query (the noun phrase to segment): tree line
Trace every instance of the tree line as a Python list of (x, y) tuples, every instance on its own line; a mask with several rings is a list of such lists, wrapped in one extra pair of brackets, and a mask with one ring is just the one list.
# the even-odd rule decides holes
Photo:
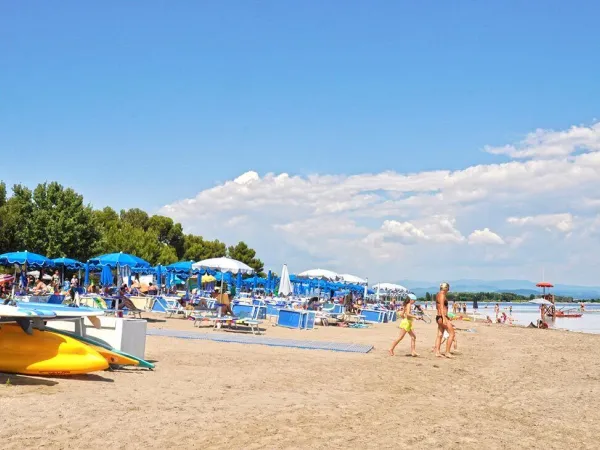
[[(466, 302), (471, 302), (475, 301), (480, 302), (524, 302), (535, 299), (537, 297), (532, 294), (528, 296), (525, 296), (508, 292), (449, 292), (447, 296), (449, 301)], [(574, 301), (573, 297), (559, 296), (555, 296), (555, 302), (572, 302)], [(434, 301), (435, 297), (428, 292), (419, 300), (426, 301)]]
[(159, 264), (166, 265), (182, 260), (197, 261), (208, 258), (228, 256), (248, 264), (258, 273), (263, 273), (264, 263), (256, 257), (256, 251), (243, 242), (229, 246), (218, 240), (208, 240), (201, 236), (184, 233), (181, 223), (176, 223), (170, 218), (159, 215), (150, 215), (141, 209), (135, 208), (118, 212), (109, 207), (97, 210), (85, 203), (82, 195), (55, 182), (39, 184), (33, 191), (20, 184), (14, 185), (9, 197), (5, 182), (0, 182), (0, 254), (13, 251), (27, 250), (53, 258), (68, 257), (83, 261), (101, 254), (116, 252), (130, 253), (144, 259), (153, 265)]

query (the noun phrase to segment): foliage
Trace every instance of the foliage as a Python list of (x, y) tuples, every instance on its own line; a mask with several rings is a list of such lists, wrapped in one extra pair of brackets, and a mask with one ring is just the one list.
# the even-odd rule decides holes
[(264, 268), (264, 264), (260, 259), (256, 258), (256, 251), (248, 247), (246, 243), (240, 242), (234, 246), (230, 246), (228, 249), (228, 256), (232, 258), (240, 261), (246, 264), (254, 269), (257, 274), (260, 274), (260, 276), (264, 276), (262, 273)]
[[(219, 240), (209, 241), (198, 235), (184, 234), (182, 226), (168, 217), (157, 215), (150, 216), (138, 207), (118, 212), (109, 207), (94, 210), (83, 202), (83, 197), (70, 188), (65, 188), (56, 182), (40, 184), (32, 191), (21, 185), (13, 185), (12, 196), (8, 197), (5, 183), (0, 182), (0, 253), (27, 250), (45, 255), (52, 258), (65, 256), (84, 261), (96, 255), (121, 251), (133, 254), (155, 264), (167, 265), (180, 260), (200, 260), (228, 255), (227, 245)], [(256, 251), (241, 242), (228, 248), (230, 256), (242, 261), (261, 272), (264, 264), (256, 257)]]
[(54, 257), (65, 256), (84, 260), (92, 256), (95, 250), (95, 244), (100, 236), (98, 230), (95, 225), (91, 207), (83, 204), (83, 197), (71, 189), (65, 189), (57, 183), (43, 184), (37, 186), (33, 192), (26, 188), (19, 185), (14, 186), (12, 197), (6, 201), (0, 209), (0, 216), (2, 216), (2, 234), (6, 234), (6, 241), (2, 243), (5, 251), (26, 250)]
[(218, 240), (212, 241), (206, 241), (200, 236), (195, 236), (189, 234), (185, 236), (184, 243), (184, 255), (183, 260), (188, 260), (199, 261), (205, 259), (221, 257), (226, 256), (226, 245)]

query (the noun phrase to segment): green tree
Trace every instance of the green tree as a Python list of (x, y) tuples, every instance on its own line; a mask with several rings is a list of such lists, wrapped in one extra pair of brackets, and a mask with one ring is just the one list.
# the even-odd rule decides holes
[(156, 215), (150, 217), (147, 223), (148, 230), (154, 230), (157, 232), (159, 241), (174, 248), (178, 259), (183, 259), (185, 251), (184, 246), (184, 242), (185, 238), (181, 224), (177, 223), (174, 223), (172, 219), (164, 216)]
[(4, 247), (2, 252), (26, 250), (34, 251), (31, 231), (29, 224), (33, 210), (32, 194), (29, 189), (20, 185), (13, 185), (13, 194), (8, 200), (7, 198), (0, 210), (0, 215), (2, 218), (2, 228), (0, 231), (0, 244)]
[(206, 241), (200, 236), (199, 236), (189, 234), (185, 236), (184, 243), (184, 253), (183, 260), (188, 260), (199, 261), (205, 259), (225, 256), (227, 252), (226, 245), (217, 240), (213, 241)]
[(27, 250), (53, 257), (68, 256), (84, 261), (98, 254), (122, 251), (136, 255), (151, 263), (167, 265), (178, 260), (198, 260), (225, 256), (229, 250), (230, 256), (246, 263), (260, 273), (263, 269), (263, 262), (256, 257), (256, 252), (242, 242), (228, 248), (224, 242), (205, 240), (202, 236), (184, 235), (182, 225), (167, 217), (158, 215), (151, 216), (137, 207), (118, 213), (109, 206), (96, 211), (83, 203), (83, 197), (74, 191), (55, 182), (40, 184), (33, 191), (22, 185), (13, 186), (12, 195), (8, 198), (5, 184), (0, 181), (0, 252)]
[(100, 234), (95, 222), (91, 207), (83, 204), (83, 197), (70, 188), (65, 189), (62, 185), (53, 182), (38, 185), (34, 191), (32, 197), (33, 203), (32, 212), (27, 224), (30, 232), (30, 241), (29, 246), (32, 250), (51, 257), (67, 256), (84, 261), (91, 257), (95, 253)]
[(146, 212), (138, 208), (132, 208), (126, 211), (121, 209), (120, 215), (122, 222), (131, 224), (132, 226), (146, 230), (148, 226), (149, 217)]
[(116, 211), (109, 207), (106, 207), (101, 210), (94, 210), (93, 212), (95, 220), (97, 224), (103, 231), (108, 229), (114, 226), (119, 226), (120, 222), (120, 218)]
[(228, 256), (239, 261), (243, 262), (253, 268), (258, 274), (262, 274), (264, 268), (264, 264), (260, 259), (256, 258), (256, 252), (253, 248), (248, 247), (246, 243), (242, 241), (236, 245), (228, 247)]
[(4, 182), (0, 182), (0, 208), (6, 204), (7, 198), (6, 184)]
[(425, 297), (425, 301), (430, 302), (432, 299), (431, 294), (428, 292), (426, 292)]
[(103, 246), (101, 253), (123, 252), (132, 254), (141, 258), (155, 265), (162, 253), (162, 245), (158, 240), (156, 233), (152, 231), (147, 232), (140, 228), (135, 227), (131, 224), (127, 222), (122, 222), (119, 227), (111, 227), (105, 232)]

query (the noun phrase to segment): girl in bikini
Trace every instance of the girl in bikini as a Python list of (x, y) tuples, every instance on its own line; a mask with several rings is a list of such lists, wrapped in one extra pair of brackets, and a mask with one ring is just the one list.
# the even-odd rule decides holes
[[(455, 335), (454, 328), (448, 316), (448, 306), (447, 293), (450, 288), (449, 283), (443, 282), (440, 286), (440, 290), (436, 297), (436, 305), (437, 309), (436, 322), (438, 326), (438, 330), (435, 344), (436, 356), (441, 357), (454, 358), (451, 354), (451, 350)], [(444, 330), (449, 334), (446, 343), (446, 351), (444, 355), (439, 352), (444, 334)]]
[(418, 317), (412, 313), (412, 308), (417, 297), (413, 294), (408, 294), (408, 297), (404, 300), (403, 305), (402, 320), (399, 326), (401, 330), (398, 338), (394, 341), (392, 346), (389, 350), (390, 356), (394, 356), (394, 350), (407, 333), (411, 336), (411, 356), (415, 357), (419, 356), (416, 352), (416, 336), (413, 330), (413, 320)]

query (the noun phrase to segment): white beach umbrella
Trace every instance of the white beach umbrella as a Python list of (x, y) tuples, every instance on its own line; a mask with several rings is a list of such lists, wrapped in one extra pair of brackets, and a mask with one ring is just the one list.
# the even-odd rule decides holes
[(292, 293), (292, 288), (289, 276), (289, 273), (288, 268), (286, 264), (284, 264), (282, 269), (280, 282), (278, 292), (281, 296), (282, 295), (286, 296)]
[[(219, 258), (213, 258), (202, 260), (192, 265), (192, 270), (210, 269), (217, 270), (222, 273), (231, 273), (235, 274), (239, 273), (246, 274), (250, 274), (254, 273), (254, 269), (242, 262), (228, 257), (221, 257)], [(223, 278), (221, 275), (221, 282), (220, 295), (223, 295)]]
[(299, 277), (315, 279), (324, 279), (332, 281), (338, 280), (339, 276), (338, 274), (332, 271), (324, 269), (312, 269), (301, 273), (297, 275)]
[(538, 299), (531, 300), (527, 303), (531, 303), (541, 305), (553, 305), (553, 303), (547, 300), (542, 298), (538, 298)]
[(209, 269), (216, 270), (225, 273), (231, 273), (236, 274), (240, 272), (243, 274), (250, 274), (254, 273), (254, 269), (242, 262), (228, 257), (222, 257), (218, 258), (207, 259), (197, 262), (192, 265), (192, 270)]
[(405, 287), (401, 285), (397, 284), (389, 283), (379, 283), (373, 286), (374, 290), (375, 289), (379, 292), (389, 293), (390, 292), (408, 292), (409, 290)]
[(365, 285), (367, 284), (367, 280), (354, 275), (348, 274), (341, 274), (339, 276), (343, 282), (352, 284)]

